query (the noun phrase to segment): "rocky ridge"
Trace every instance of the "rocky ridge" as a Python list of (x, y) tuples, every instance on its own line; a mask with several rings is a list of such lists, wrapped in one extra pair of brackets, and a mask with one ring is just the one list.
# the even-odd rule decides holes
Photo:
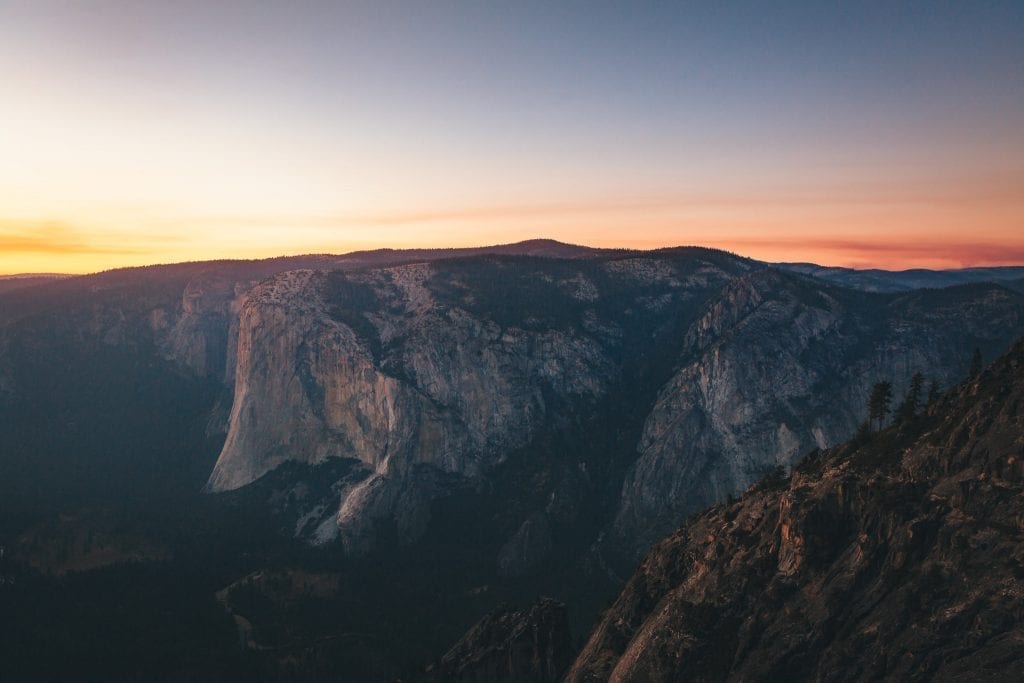
[(919, 417), (867, 438), (809, 457), (789, 476), (779, 473), (747, 491), (739, 501), (707, 509), (654, 548), (599, 623), (566, 677), (566, 681), (778, 680), (949, 680), (958, 679), (1019, 680), (1024, 673), (1024, 590), (1024, 340), (976, 379), (961, 385)]
[(903, 395), (914, 372), (924, 372), (946, 387), (964, 377), (972, 341), (989, 338), (1000, 329), (1020, 330), (1023, 319), (1017, 294), (996, 285), (975, 285), (962, 288), (878, 297), (827, 286), (810, 288), (778, 271), (760, 270), (730, 282), (687, 333), (682, 350), (683, 366), (660, 390), (637, 447), (639, 455), (624, 484), (621, 507), (611, 533), (641, 553), (687, 515), (743, 490), (776, 464), (787, 468), (809, 451), (840, 443), (851, 435), (865, 416), (865, 399), (875, 381), (892, 380), (898, 397)]
[(521, 681), (540, 683), (556, 683), (570, 662), (572, 650), (564, 604), (543, 597), (535, 604), (522, 610), (500, 609), (486, 616), (476, 624), (437, 662), (429, 667), (420, 680), (424, 683), (513, 683)]

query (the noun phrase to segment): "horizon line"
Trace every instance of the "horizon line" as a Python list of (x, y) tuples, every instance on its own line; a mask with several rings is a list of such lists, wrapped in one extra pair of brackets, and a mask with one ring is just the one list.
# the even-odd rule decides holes
[[(638, 253), (646, 254), (677, 249), (702, 249), (728, 253), (736, 257), (770, 265), (800, 265), (847, 270), (858, 272), (879, 271), (893, 273), (901, 273), (917, 271), (948, 272), (977, 269), (1017, 268), (1024, 267), (1024, 257), (1018, 262), (994, 264), (980, 263), (947, 268), (916, 267), (895, 269), (869, 265), (863, 267), (804, 260), (788, 260), (772, 261), (755, 258), (725, 247), (699, 244), (670, 244), (648, 247), (616, 247), (594, 246), (542, 237), (536, 237), (516, 241), (468, 246), (422, 246), (402, 247), (384, 246), (337, 252), (324, 251), (279, 254), (248, 258), (231, 256), (119, 266), (92, 271), (31, 271), (0, 273), (0, 279), (88, 277), (112, 272), (208, 263), (254, 263), (285, 259), (318, 258), (349, 258), (364, 254), (391, 252), (398, 254), (405, 252), (412, 256), (419, 252), (449, 251), (454, 252), (470, 252), (545, 243), (554, 246), (594, 251), (594, 256), (602, 255)], [(897, 245), (892, 249), (883, 244), (873, 245), (872, 251), (881, 252), (891, 251), (899, 253), (904, 245)], [(547, 256), (541, 258), (565, 258), (571, 261), (573, 257)], [(782, 246), (784, 241), (769, 240)], [(528, 254), (509, 254), (509, 256), (528, 256)], [(867, 244), (856, 243), (858, 247), (865, 248)], [(851, 242), (845, 246), (856, 244)]]

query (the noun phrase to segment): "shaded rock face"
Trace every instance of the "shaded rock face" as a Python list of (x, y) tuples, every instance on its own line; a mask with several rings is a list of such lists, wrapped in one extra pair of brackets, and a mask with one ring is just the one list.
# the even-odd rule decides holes
[(234, 298), (256, 283), (250, 282), (238, 282), (214, 272), (201, 274), (188, 281), (182, 293), (180, 309), (169, 311), (164, 308), (154, 308), (150, 315), (151, 326), (157, 332), (161, 350), (165, 357), (176, 360), (200, 376), (209, 376), (228, 381), (224, 374), (231, 368), (230, 374), (233, 378), (234, 353), (233, 344), (229, 344)]
[(572, 652), (565, 606), (551, 599), (542, 599), (531, 607), (518, 611), (500, 610), (485, 617), (468, 631), (438, 662), (431, 666), (421, 680), (426, 682), (477, 683), (516, 683), (522, 681), (545, 683), (558, 681), (571, 660)]
[(657, 545), (598, 624), (566, 677), (568, 681), (786, 680), (944, 680), (953, 679), (1020, 680), (1024, 672), (1024, 468), (1024, 345), (1023, 341), (976, 380), (959, 387), (923, 416), (856, 444), (845, 445), (807, 460), (788, 477), (779, 477), (752, 488), (736, 503), (712, 508)]
[(500, 550), (497, 560), (499, 575), (506, 578), (513, 578), (527, 574), (543, 562), (551, 548), (552, 542), (550, 524), (546, 515), (542, 512), (537, 512), (525, 520), (516, 532)]

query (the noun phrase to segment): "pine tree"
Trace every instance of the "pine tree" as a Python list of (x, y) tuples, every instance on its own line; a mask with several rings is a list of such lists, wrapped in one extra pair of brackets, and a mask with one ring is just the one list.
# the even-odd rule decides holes
[(877, 422), (879, 431), (882, 428), (885, 417), (889, 414), (892, 398), (892, 386), (890, 381), (880, 381), (875, 384), (869, 399), (869, 419), (873, 422)]
[(914, 418), (921, 403), (922, 394), (924, 385), (924, 377), (922, 373), (918, 372), (912, 376), (910, 386), (904, 400), (896, 410), (896, 419), (901, 422), (911, 421)]
[(927, 405), (930, 406), (939, 400), (941, 393), (941, 389), (938, 381), (933, 379), (930, 384), (927, 396)]

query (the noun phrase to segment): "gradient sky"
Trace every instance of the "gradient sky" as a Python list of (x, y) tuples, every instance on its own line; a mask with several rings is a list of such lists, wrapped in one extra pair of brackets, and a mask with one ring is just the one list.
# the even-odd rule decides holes
[(244, 2), (240, 0), (0, 0), (0, 273), (39, 271), (85, 272), (122, 265), (407, 246), (465, 246), (547, 237), (599, 246), (712, 245), (768, 260), (809, 260), (835, 265), (902, 267), (1024, 263), (1024, 2), (600, 2)]

